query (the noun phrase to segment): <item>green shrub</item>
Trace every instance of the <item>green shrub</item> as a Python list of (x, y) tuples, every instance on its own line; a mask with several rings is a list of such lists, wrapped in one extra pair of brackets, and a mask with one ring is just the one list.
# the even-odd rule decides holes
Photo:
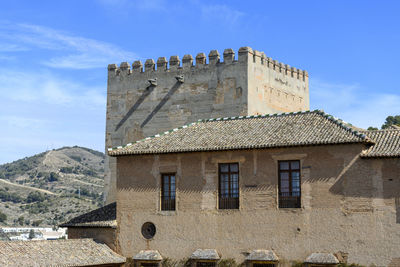
[(28, 203), (37, 202), (41, 202), (45, 200), (45, 197), (39, 192), (35, 192), (37, 191), (33, 192), (29, 193), (29, 194), (26, 199), (27, 204)]
[(4, 213), (0, 211), (0, 222), (6, 222), (7, 218), (7, 215)]
[(60, 172), (65, 173), (73, 173), (73, 167), (61, 167), (60, 170)]
[(47, 180), (50, 182), (58, 181), (60, 176), (56, 173), (55, 172), (51, 172)]

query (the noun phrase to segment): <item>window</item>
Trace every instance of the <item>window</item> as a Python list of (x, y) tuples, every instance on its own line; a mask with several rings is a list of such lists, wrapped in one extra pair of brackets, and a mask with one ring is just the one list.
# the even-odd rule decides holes
[(196, 267), (214, 267), (216, 266), (216, 262), (212, 261), (199, 261), (197, 262), (196, 263)]
[(161, 201), (161, 210), (175, 210), (175, 201), (176, 195), (175, 180), (175, 174), (162, 174), (162, 180)]
[(255, 263), (251, 266), (256, 267), (274, 267), (277, 266), (273, 263)]
[(143, 262), (139, 264), (141, 265), (139, 266), (144, 267), (158, 267), (160, 266), (158, 262), (152, 263), (147, 262)]
[(278, 161), (279, 168), (278, 173), (279, 171), (279, 208), (301, 208), (301, 199), (300, 176), (300, 161), (296, 160), (290, 161)]
[(239, 209), (239, 163), (223, 163), (219, 165), (219, 209)]

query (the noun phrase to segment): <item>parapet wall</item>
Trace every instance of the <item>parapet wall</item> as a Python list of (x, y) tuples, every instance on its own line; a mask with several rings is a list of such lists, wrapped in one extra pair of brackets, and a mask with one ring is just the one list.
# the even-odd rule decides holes
[(221, 54), (216, 50), (212, 50), (208, 55), (208, 64), (205, 53), (198, 53), (195, 58), (189, 54), (184, 55), (181, 62), (180, 58), (176, 55), (169, 58), (169, 62), (165, 57), (159, 57), (156, 62), (154, 59), (147, 59), (144, 64), (140, 60), (132, 62), (132, 69), (128, 62), (122, 62), (118, 68), (118, 64), (108, 64), (108, 71), (117, 75), (156, 72), (170, 72), (182, 70), (201, 69), (220, 64), (234, 64), (238, 62), (249, 62), (248, 60), (252, 58), (252, 63), (258, 63), (265, 66), (265, 67), (293, 78), (305, 81), (308, 76), (307, 71), (295, 68), (266, 56), (264, 52), (257, 51), (247, 47), (243, 47), (239, 49), (237, 58), (236, 60), (234, 50), (230, 48), (223, 51), (223, 61), (221, 61)]
[[(108, 67), (107, 113), (106, 124), (106, 148), (126, 144), (201, 119), (206, 119), (218, 117), (228, 117), (293, 111), (303, 111), (308, 109), (308, 75), (306, 71), (294, 68), (265, 56), (265, 54), (247, 47), (243, 47), (238, 50), (236, 57), (234, 49), (225, 49), (222, 56), (217, 50), (210, 51), (207, 58), (206, 53), (198, 53), (195, 58), (191, 55), (184, 55), (181, 61), (178, 56), (171, 56), (167, 62), (167, 57), (160, 57), (156, 60), (148, 59), (143, 63), (135, 60), (131, 65), (127, 62), (123, 62), (118, 66), (112, 63)], [(116, 174), (115, 159), (107, 159), (106, 180), (106, 194), (107, 204), (115, 200), (115, 178)]]

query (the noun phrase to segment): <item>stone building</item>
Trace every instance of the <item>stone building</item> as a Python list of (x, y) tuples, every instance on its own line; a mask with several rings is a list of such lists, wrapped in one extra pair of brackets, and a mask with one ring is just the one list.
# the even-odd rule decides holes
[(335, 118), (320, 111), (244, 116), (202, 120), (122, 146), (109, 149), (108, 154), (116, 159), (117, 168), (117, 252), (126, 257), (134, 258), (138, 264), (157, 264), (164, 258), (177, 260), (190, 259), (194, 266), (212, 266), (218, 261), (233, 259), (238, 263), (245, 263), (249, 266), (290, 266), (293, 261), (305, 262), (308, 266), (335, 265), (339, 262), (357, 263), (367, 266), (394, 266), (400, 259), (400, 130), (396, 129), (377, 131), (357, 131)]
[(116, 230), (117, 226), (116, 217), (116, 201), (100, 208), (76, 217), (67, 222), (60, 225), (60, 227), (68, 227), (68, 238), (71, 239), (90, 238), (94, 240), (105, 244), (115, 251), (116, 249)]
[[(192, 55), (185, 55), (182, 59), (182, 65), (178, 56), (170, 56), (169, 61), (164, 57), (160, 57), (156, 62), (152, 59), (147, 59), (144, 65), (139, 61), (133, 62), (132, 67), (126, 62), (121, 63), (119, 67), (113, 63), (108, 66), (107, 101), (106, 130), (106, 147), (120, 146), (194, 121), (216, 117), (225, 117), (309, 110), (309, 96), (308, 73), (272, 59), (268, 57), (263, 53), (247, 47), (241, 47), (236, 58), (233, 49), (225, 49), (222, 62), (219, 52), (215, 50), (211, 51), (208, 56), (208, 63), (205, 53), (199, 53), (195, 58), (195, 63)], [(116, 166), (115, 159), (106, 157), (106, 203), (115, 202), (115, 188)]]

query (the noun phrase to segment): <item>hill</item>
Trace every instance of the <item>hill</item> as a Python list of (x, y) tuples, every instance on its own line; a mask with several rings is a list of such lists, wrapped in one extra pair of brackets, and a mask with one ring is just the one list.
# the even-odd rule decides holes
[(104, 173), (104, 163), (105, 155), (97, 151), (82, 147), (76, 146), (72, 147), (65, 147), (45, 152), (9, 163), (0, 165), (0, 226), (47, 226), (56, 225), (78, 215), (99, 207), (103, 201)]

